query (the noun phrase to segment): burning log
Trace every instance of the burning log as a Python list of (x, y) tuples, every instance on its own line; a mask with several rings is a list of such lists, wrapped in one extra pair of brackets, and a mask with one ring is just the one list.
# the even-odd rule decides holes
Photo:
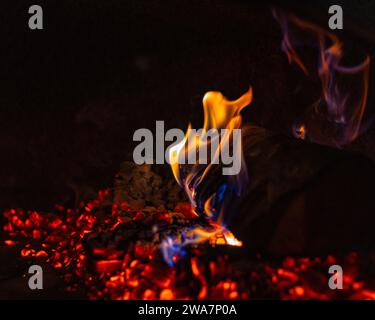
[[(253, 126), (248, 126), (243, 129), (243, 150), (248, 169), (249, 181), (246, 192), (243, 197), (234, 199), (231, 212), (224, 213), (224, 219), (230, 230), (250, 248), (259, 249), (272, 255), (303, 254), (322, 254), (355, 249), (367, 249), (372, 247), (375, 243), (372, 229), (375, 221), (375, 203), (372, 198), (375, 187), (375, 168), (372, 162), (362, 156), (294, 139)], [(226, 178), (221, 175), (221, 170), (217, 165), (197, 190), (197, 199), (203, 203), (219, 188)]]

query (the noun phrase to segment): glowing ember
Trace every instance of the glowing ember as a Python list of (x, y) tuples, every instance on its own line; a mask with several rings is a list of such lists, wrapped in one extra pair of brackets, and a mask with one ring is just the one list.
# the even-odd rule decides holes
[[(39, 260), (38, 263), (45, 261), (61, 272), (66, 282), (66, 291), (85, 288), (90, 299), (248, 299), (271, 298), (294, 299), (374, 299), (375, 293), (361, 270), (358, 254), (352, 254), (340, 259), (330, 256), (325, 259), (287, 258), (281, 263), (263, 261), (258, 258), (250, 260), (238, 252), (230, 256), (220, 251), (222, 244), (241, 245), (230, 232), (215, 234), (210, 240), (214, 247), (205, 242), (185, 247), (185, 259), (174, 259), (175, 267), (166, 266), (160, 254), (160, 236), (154, 226), (168, 224), (167, 233), (177, 226), (179, 230), (198, 223), (194, 217), (177, 212), (156, 212), (146, 215), (139, 211), (133, 211), (126, 205), (112, 204), (111, 193), (107, 190), (99, 193), (99, 198), (74, 210), (58, 206), (55, 213), (45, 214), (17, 209), (9, 210), (3, 213), (7, 221), (3, 228), (8, 236), (4, 243), (19, 248), (21, 256), (25, 259)], [(342, 265), (345, 271), (344, 290), (330, 290), (327, 285), (328, 277), (327, 271), (329, 266), (336, 263)], [(125, 238), (137, 229), (137, 237), (125, 242)], [(150, 235), (143, 238), (139, 234), (150, 229)], [(212, 233), (212, 226), (207, 226), (207, 230)]]
[(294, 134), (296, 137), (304, 140), (306, 137), (306, 129), (304, 125), (302, 124), (303, 125), (299, 125), (295, 127), (295, 131)]
[(235, 237), (230, 231), (228, 231), (223, 235), (226, 241), (226, 245), (227, 244), (231, 246), (237, 246), (241, 247), (242, 245), (242, 241), (240, 241), (236, 238)]

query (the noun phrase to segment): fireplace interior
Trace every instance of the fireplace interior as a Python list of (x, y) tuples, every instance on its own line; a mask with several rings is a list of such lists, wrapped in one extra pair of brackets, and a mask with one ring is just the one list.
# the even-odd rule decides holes
[[(2, 78), (0, 110), (0, 209), (0, 299), (112, 299), (116, 300), (227, 299), (375, 299), (375, 239), (373, 228), (375, 221), (375, 154), (373, 57), (375, 46), (373, 17), (368, 13), (375, 8), (374, 0), (350, 5), (343, 32), (327, 31), (325, 1), (302, 5), (297, 2), (251, 4), (244, 1), (97, 1), (49, 1), (44, 4), (45, 30), (33, 33), (25, 27), (24, 1), (7, 8), (0, 61)], [(225, 227), (207, 214), (207, 207), (195, 208), (168, 165), (136, 165), (133, 160), (133, 132), (140, 128), (155, 129), (155, 120), (163, 120), (169, 128), (180, 128), (185, 131), (189, 123), (198, 129), (204, 121), (202, 99), (207, 91), (221, 92), (230, 100), (235, 100), (249, 90), (250, 85), (254, 99), (241, 111), (243, 156), (247, 169), (248, 180), (241, 198), (231, 198), (226, 207)], [(335, 34), (343, 44), (342, 65), (369, 64), (346, 71), (335, 67), (336, 52), (326, 48), (328, 69), (338, 73), (337, 78), (319, 71), (315, 43), (299, 56), (306, 66), (315, 70), (308, 75), (281, 50), (285, 34), (275, 9), (313, 24), (314, 29), (294, 23), (290, 39), (320, 39)], [(349, 129), (319, 113), (315, 114), (317, 101), (327, 101), (331, 87), (324, 84), (325, 75), (347, 94), (351, 103)], [(193, 194), (204, 204), (225, 182), (219, 165), (211, 168)], [(26, 279), (28, 267), (34, 264), (43, 265), (45, 289), (38, 292), (29, 290)], [(344, 290), (330, 290), (328, 286), (328, 268), (339, 264), (344, 270)], [(355, 79), (349, 85), (340, 87), (348, 77)]]

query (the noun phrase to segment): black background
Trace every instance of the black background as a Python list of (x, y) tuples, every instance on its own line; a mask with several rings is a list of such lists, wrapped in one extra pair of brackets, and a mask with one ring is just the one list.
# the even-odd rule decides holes
[[(206, 91), (220, 90), (229, 98), (236, 98), (246, 91), (250, 84), (254, 89), (254, 102), (244, 113), (245, 120), (288, 134), (294, 119), (316, 98), (319, 87), (306, 81), (302, 75), (289, 65), (285, 56), (280, 49), (281, 35), (280, 28), (271, 15), (270, 4), (266, 2), (224, 1), (144, 1), (86, 1), (82, 0), (40, 1), (20, 1), (1, 4), (0, 87), (0, 207), (4, 209), (14, 206), (47, 210), (55, 202), (74, 204), (77, 200), (76, 189), (83, 190), (82, 194), (87, 197), (97, 189), (110, 186), (121, 162), (131, 158), (133, 148), (132, 135), (137, 128), (154, 128), (156, 120), (164, 120), (168, 128), (177, 127), (185, 129), (190, 121), (199, 127), (202, 120), (201, 99)], [(344, 4), (345, 28), (339, 35), (348, 39), (349, 60), (374, 48), (373, 23), (374, 1), (351, 1)], [(289, 3), (291, 10), (300, 11), (302, 16), (311, 18), (317, 23), (326, 24), (328, 19), (328, 1), (307, 4)], [(28, 7), (33, 4), (40, 4), (44, 11), (44, 30), (29, 30), (28, 25)], [(373, 84), (370, 91), (370, 104), (373, 90)]]

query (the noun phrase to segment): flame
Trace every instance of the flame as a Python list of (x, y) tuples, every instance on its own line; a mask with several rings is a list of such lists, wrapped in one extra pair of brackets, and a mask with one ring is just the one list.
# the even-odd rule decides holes
[[(200, 132), (193, 131), (191, 124), (189, 124), (187, 131), (183, 140), (169, 150), (169, 161), (175, 178), (181, 187), (185, 189), (194, 211), (198, 216), (198, 212), (195, 211), (197, 206), (196, 199), (196, 190), (199, 185), (207, 175), (213, 164), (219, 164), (220, 153), (225, 148), (229, 148), (230, 140), (233, 130), (241, 128), (242, 118), (240, 114), (241, 110), (251, 103), (253, 96), (251, 86), (248, 91), (238, 99), (234, 101), (229, 101), (219, 92), (207, 92), (203, 98), (204, 118), (204, 125)], [(197, 161), (191, 166), (180, 165), (187, 159), (196, 159), (199, 152), (199, 158), (204, 150), (210, 150), (211, 162), (205, 165)], [(247, 176), (246, 169), (242, 154), (241, 145), (237, 149), (232, 152), (242, 159), (241, 166), (241, 171), (235, 183), (240, 191), (241, 189), (241, 183), (238, 178)], [(211, 217), (214, 215), (211, 206), (216, 195), (212, 195), (204, 204), (204, 213)], [(213, 129), (226, 129), (225, 133), (217, 137), (209, 136), (209, 132)], [(209, 156), (206, 153), (205, 160)]]
[(234, 234), (225, 227), (214, 221), (210, 220), (210, 228), (204, 228), (200, 227), (190, 228), (181, 231), (180, 235), (173, 238), (169, 237), (161, 242), (161, 251), (164, 259), (168, 265), (173, 266), (181, 259), (185, 258), (186, 254), (185, 248), (190, 245), (195, 245), (206, 242), (208, 241), (211, 246), (220, 246), (224, 245), (231, 246), (240, 247), (244, 244), (234, 236)]
[[(229, 149), (234, 130), (240, 129), (242, 121), (241, 111), (252, 102), (253, 96), (252, 87), (236, 101), (229, 101), (219, 92), (207, 92), (203, 98), (204, 118), (203, 128), (198, 132), (193, 130), (190, 123), (183, 140), (169, 149), (169, 161), (175, 178), (179, 184), (185, 191), (190, 201), (194, 215), (207, 217), (210, 225), (209, 230), (201, 228), (195, 228), (183, 231), (180, 237), (170, 238), (163, 241), (161, 247), (164, 258), (169, 265), (174, 265), (179, 258), (185, 255), (184, 247), (190, 244), (195, 244), (207, 241), (212, 245), (219, 245), (242, 246), (241, 242), (226, 228), (223, 213), (229, 210), (227, 205), (233, 195), (233, 190), (236, 195), (240, 196), (247, 181), (247, 173), (241, 145), (233, 146), (233, 155), (241, 159), (241, 168), (237, 175), (227, 177), (226, 182), (219, 187), (214, 193), (205, 200), (200, 199), (197, 189), (207, 176), (213, 165), (218, 165), (222, 151)], [(201, 162), (201, 156), (204, 151), (204, 161), (210, 156), (210, 162)], [(210, 133), (219, 132), (216, 136)], [(187, 159), (192, 160), (188, 161), (189, 165), (185, 164)], [(199, 160), (196, 159), (199, 153)]]
[(303, 71), (306, 76), (310, 76), (316, 73), (316, 68), (309, 67), (302, 57), (302, 53), (296, 51), (303, 47), (318, 49), (318, 62), (317, 75), (320, 80), (322, 91), (321, 97), (315, 105), (308, 111), (306, 123), (297, 125), (304, 131), (296, 130), (295, 134), (300, 138), (308, 138), (314, 142), (340, 147), (354, 141), (365, 128), (363, 121), (367, 101), (370, 64), (370, 57), (367, 55), (363, 62), (353, 67), (346, 67), (340, 64), (344, 55), (343, 44), (336, 35), (326, 30), (291, 14), (287, 14), (275, 8), (273, 12), (283, 31), (282, 49), (286, 54), (290, 63), (294, 63)]
[(301, 125), (296, 125), (295, 127), (295, 131), (294, 133), (296, 137), (304, 140), (306, 136), (306, 129), (304, 124), (299, 124)]

